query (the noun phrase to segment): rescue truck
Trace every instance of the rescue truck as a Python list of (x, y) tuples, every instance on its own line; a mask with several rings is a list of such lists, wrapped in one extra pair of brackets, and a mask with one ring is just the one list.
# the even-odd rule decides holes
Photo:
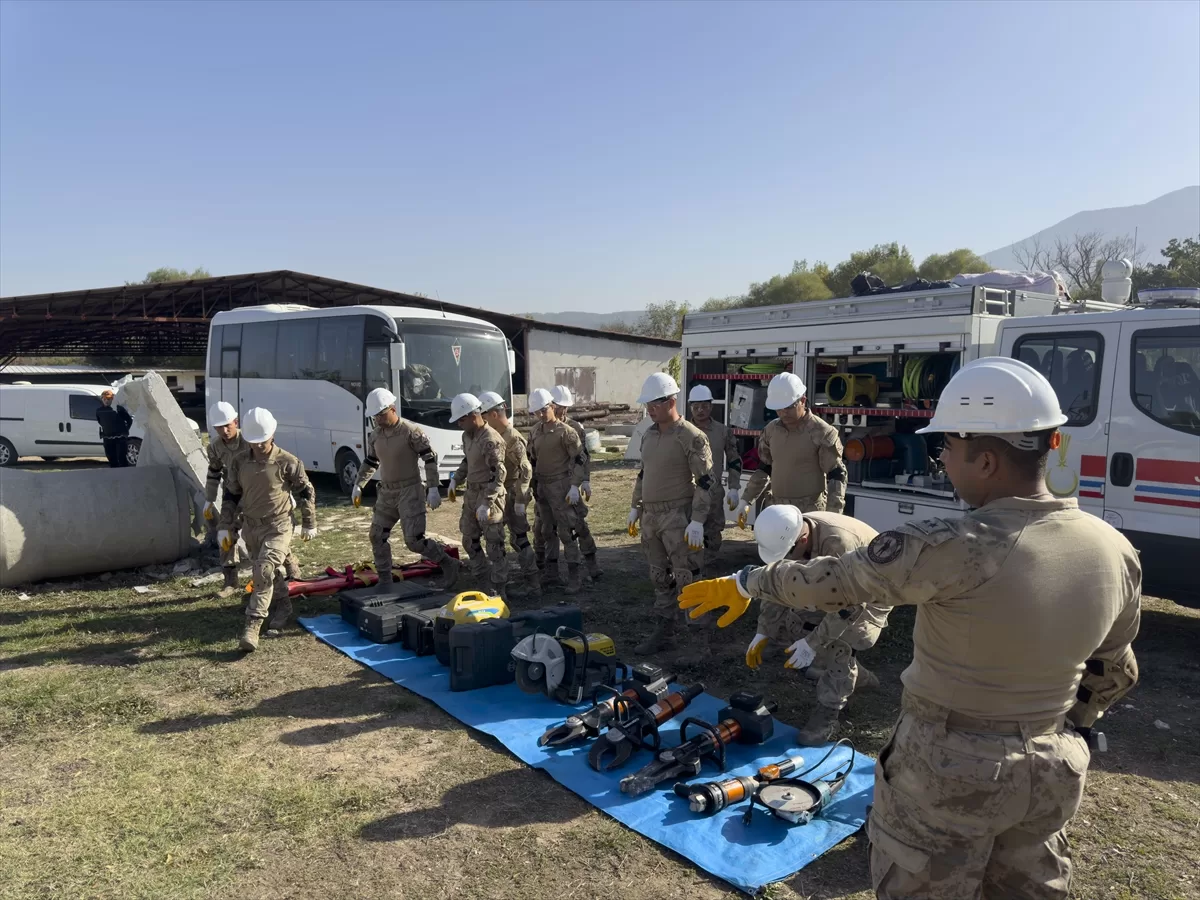
[(1046, 488), (1057, 497), (1077, 497), (1081, 507), (1118, 527), (1142, 553), (1147, 579), (1172, 588), (1196, 591), (1195, 560), (1200, 550), (1200, 289), (1140, 292), (1136, 306), (1129, 306), (1131, 265), (1124, 260), (1105, 263), (1103, 302), (1073, 302), (1064, 295), (979, 285), (870, 295), (786, 305), (692, 313), (685, 317), (682, 339), (684, 390), (705, 383), (714, 394), (714, 416), (734, 428), (744, 458), (743, 488), (755, 463), (755, 440), (774, 413), (764, 408), (766, 385), (773, 373), (792, 371), (804, 378), (812, 411), (840, 429), (848, 475), (846, 512), (883, 531), (907, 520), (962, 516), (967, 510), (938, 462), (942, 438), (914, 433), (932, 417), (949, 377), (962, 365), (981, 356), (1004, 355), (1026, 361), (1048, 377), (1068, 418), (1061, 446), (1050, 454)]

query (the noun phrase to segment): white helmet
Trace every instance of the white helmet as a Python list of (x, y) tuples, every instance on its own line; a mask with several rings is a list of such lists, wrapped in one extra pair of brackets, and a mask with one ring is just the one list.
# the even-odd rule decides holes
[(787, 505), (772, 505), (761, 511), (755, 519), (754, 530), (760, 557), (765, 564), (773, 563), (784, 559), (792, 550), (803, 532), (803, 517), (798, 507)]
[(487, 412), (505, 405), (505, 400), (498, 393), (491, 391), (483, 392), (479, 397), (482, 412)]
[(480, 400), (474, 395), (470, 393), (460, 393), (452, 399), (450, 410), (450, 424), (454, 424), (467, 415), (474, 412), (480, 411), (481, 407)]
[(277, 423), (275, 418), (268, 409), (255, 407), (247, 412), (242, 422), (242, 435), (247, 442), (254, 444), (263, 443), (271, 439), (276, 431)]
[(570, 407), (574, 405), (574, 399), (570, 388), (565, 385), (555, 385), (551, 390), (551, 394), (552, 400), (556, 405), (564, 407)]
[(711, 402), (713, 399), (713, 395), (710, 389), (705, 385), (700, 384), (693, 387), (689, 393), (688, 398), (688, 403), (697, 402)]
[(531, 392), (528, 399), (528, 413), (534, 413), (542, 409), (553, 402), (553, 398), (551, 392), (544, 388), (538, 388)]
[(368, 417), (372, 417), (376, 416), (386, 409), (395, 405), (397, 401), (396, 396), (390, 391), (385, 388), (376, 388), (369, 393), (366, 399), (366, 413)]
[(967, 364), (952, 377), (942, 392), (938, 407), (929, 425), (916, 433), (990, 434), (1004, 439), (1021, 449), (1038, 449), (1039, 441), (1028, 433), (1055, 429), (1067, 422), (1053, 388), (1042, 374), (1026, 363), (1008, 357), (984, 357)]
[(210, 427), (218, 427), (227, 425), (233, 422), (238, 416), (237, 412), (233, 405), (225, 401), (220, 401), (211, 407), (208, 412), (208, 423)]
[(642, 404), (649, 403), (664, 397), (674, 396), (679, 393), (679, 386), (671, 376), (662, 372), (656, 372), (647, 377), (644, 382), (637, 403)]
[(785, 372), (774, 376), (768, 384), (765, 407), (772, 410), (777, 410), (793, 406), (797, 403), (806, 395), (807, 389), (802, 379), (794, 373)]

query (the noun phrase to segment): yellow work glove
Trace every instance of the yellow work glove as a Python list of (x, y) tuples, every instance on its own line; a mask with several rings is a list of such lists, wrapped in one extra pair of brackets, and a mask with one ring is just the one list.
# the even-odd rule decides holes
[(724, 628), (731, 624), (747, 611), (752, 598), (742, 586), (738, 575), (731, 575), (722, 578), (699, 581), (688, 585), (683, 589), (678, 604), (681, 609), (690, 610), (689, 617), (695, 619), (715, 610), (726, 609), (717, 622), (718, 627)]
[(591, 486), (589, 481), (583, 481), (580, 486), (580, 492), (585, 502), (590, 503), (592, 496)]
[(216, 517), (216, 508), (214, 503), (210, 501), (206, 501), (203, 510), (203, 518), (208, 521), (215, 521)]
[(569, 489), (569, 490), (566, 496), (566, 502), (572, 505), (578, 505), (581, 501), (581, 493), (579, 488), (573, 485)]
[(361, 486), (355, 485), (352, 491), (351, 498), (353, 506), (357, 508), (361, 506), (362, 495), (363, 491)]
[(640, 517), (640, 511), (636, 508), (631, 508), (629, 514), (627, 524), (627, 533), (632, 537), (638, 537), (640, 532), (638, 521)]
[(808, 644), (807, 639), (802, 639), (795, 642), (786, 649), (790, 655), (784, 667), (788, 669), (804, 669), (811, 665), (816, 655), (814, 649)]
[(747, 526), (747, 520), (750, 507), (749, 502), (743, 502), (738, 510), (737, 521), (738, 529), (745, 530)]
[(693, 551), (699, 551), (704, 549), (704, 544), (703, 523), (695, 521), (691, 521), (684, 532), (685, 540), (689, 548)]
[(747, 649), (745, 656), (745, 661), (747, 666), (752, 669), (756, 669), (761, 665), (763, 652), (768, 642), (768, 637), (760, 633), (756, 633)]
[(229, 552), (233, 546), (233, 542), (231, 532), (222, 528), (217, 534), (218, 543), (223, 552)]
[(729, 511), (733, 511), (737, 508), (739, 497), (739, 491), (735, 489), (730, 489), (726, 492), (725, 499)]
[(457, 502), (456, 478), (453, 474), (449, 480), (447, 492), (447, 500), (450, 502)]
[(300, 535), (302, 541), (308, 542), (314, 539), (318, 534), (318, 529), (314, 526), (303, 526)]

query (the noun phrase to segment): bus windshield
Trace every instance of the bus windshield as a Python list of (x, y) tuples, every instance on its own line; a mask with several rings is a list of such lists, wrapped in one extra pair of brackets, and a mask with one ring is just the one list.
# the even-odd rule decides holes
[(511, 410), (511, 386), (506, 344), (502, 335), (448, 323), (428, 324), (398, 320), (395, 328), (405, 342), (406, 366), (400, 387), (402, 416), (435, 427), (449, 427), (448, 416), (450, 400), (458, 393), (467, 392), (477, 395), (492, 390), (502, 396)]

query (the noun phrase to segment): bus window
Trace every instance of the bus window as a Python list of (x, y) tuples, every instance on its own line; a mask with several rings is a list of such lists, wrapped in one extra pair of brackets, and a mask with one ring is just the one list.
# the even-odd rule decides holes
[(363, 334), (365, 317), (361, 316), (326, 317), (320, 320), (317, 343), (317, 359), (315, 377), (337, 384), (361, 399), (365, 396), (363, 389)]
[(241, 377), (267, 379), (275, 377), (275, 362), (278, 322), (254, 322), (243, 325), (243, 331), (241, 353)]
[(209, 348), (207, 372), (210, 377), (220, 377), (220, 362), (221, 358), (223, 326), (216, 326), (211, 329), (209, 344)]
[(366, 373), (366, 386), (367, 392), (376, 388), (384, 388), (391, 389), (390, 355), (389, 345), (367, 345), (365, 353)]
[(280, 322), (277, 343), (275, 369), (275, 377), (282, 379), (313, 379), (316, 368), (318, 331), (318, 321), (313, 318)]
[(444, 405), (457, 393), (468, 392), (477, 395), (485, 391), (495, 391), (511, 406), (510, 383), (505, 342), (500, 335), (444, 326), (402, 322), (399, 329), (405, 339), (407, 363), (402, 385), (403, 400), (407, 403), (430, 403), (434, 401)]

